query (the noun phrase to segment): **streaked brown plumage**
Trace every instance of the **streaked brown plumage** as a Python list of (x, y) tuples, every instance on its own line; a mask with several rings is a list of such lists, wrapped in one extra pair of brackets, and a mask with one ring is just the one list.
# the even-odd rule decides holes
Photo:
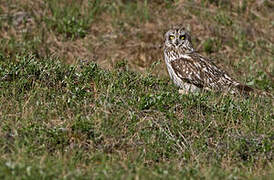
[(241, 92), (248, 92), (253, 90), (249, 87), (238, 82), (218, 67), (209, 59), (202, 56), (195, 51), (192, 45), (190, 36), (183, 27), (176, 26), (171, 29), (165, 33), (165, 47), (164, 52), (165, 60), (169, 74), (174, 83), (178, 86), (183, 90), (193, 92), (199, 91), (203, 89), (209, 90), (220, 91), (228, 91), (232, 93)]

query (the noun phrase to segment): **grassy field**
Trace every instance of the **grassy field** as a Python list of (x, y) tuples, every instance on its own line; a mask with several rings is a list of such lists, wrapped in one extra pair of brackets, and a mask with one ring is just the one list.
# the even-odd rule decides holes
[(274, 90), (274, 3), (269, 0), (244, 0), (240, 1), (216, 0), (158, 0), (152, 1), (140, 0), (49, 0), (45, 1), (13, 0), (0, 0), (0, 179), (232, 179), (271, 179), (274, 175), (274, 126), (273, 99), (267, 96), (252, 95), (248, 98), (209, 92), (198, 94), (180, 95), (177, 88), (170, 81), (164, 64), (162, 48), (163, 34), (168, 27), (174, 24), (182, 24), (192, 33), (195, 48), (202, 54), (213, 59), (216, 64), (226, 70), (234, 77), (244, 83), (273, 95)]

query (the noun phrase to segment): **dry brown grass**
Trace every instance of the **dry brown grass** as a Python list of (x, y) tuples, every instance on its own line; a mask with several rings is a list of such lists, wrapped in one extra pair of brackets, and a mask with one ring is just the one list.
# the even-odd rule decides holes
[[(127, 1), (102, 1), (101, 6), (109, 6), (97, 14), (89, 29), (85, 38), (80, 38), (76, 40), (68, 40), (63, 38), (52, 30), (48, 28), (46, 22), (43, 21), (43, 17), (51, 17), (52, 13), (45, 1), (19, 1), (13, 0), (9, 3), (5, 2), (1, 3), (2, 17), (8, 16), (13, 17), (19, 12), (23, 12), (27, 13), (27, 22), (21, 22), (14, 26), (14, 17), (10, 25), (5, 21), (0, 31), (1, 38), (8, 39), (12, 37), (19, 42), (25, 41), (25, 36), (23, 32), (27, 32), (30, 40), (38, 37), (40, 42), (35, 50), (40, 56), (51, 55), (56, 55), (63, 58), (67, 63), (73, 63), (81, 59), (86, 59), (95, 61), (106, 68), (111, 68), (118, 61), (123, 60), (127, 60), (131, 68), (139, 71), (143, 71), (150, 66), (153, 62), (162, 61), (162, 36), (164, 31), (173, 24), (182, 24), (190, 30), (197, 50), (206, 55), (203, 48), (204, 42), (209, 38), (214, 38), (220, 42), (210, 56), (227, 69), (231, 69), (231, 65), (239, 64), (242, 58), (250, 55), (250, 51), (245, 51), (239, 50), (239, 45), (234, 43), (233, 40), (238, 31), (244, 33), (247, 40), (251, 42), (255, 42), (259, 39), (263, 39), (270, 45), (269, 49), (254, 47), (263, 52), (268, 63), (272, 60), (273, 52), (274, 31), (273, 30), (273, 3), (269, 1), (267, 6), (261, 1), (249, 1), (245, 3), (236, 1), (221, 1), (224, 7), (209, 2), (180, 0), (172, 4), (173, 7), (167, 9), (167, 4), (160, 1), (150, 2), (146, 8), (143, 1), (138, 1), (135, 9), (126, 10), (131, 2)], [(215, 20), (217, 15), (222, 13), (229, 17), (234, 24), (228, 25), (218, 24)], [(139, 17), (143, 15), (135, 11), (147, 8), (149, 12), (149, 19), (145, 20)], [(255, 60), (259, 67), (264, 69), (270, 75), (272, 66), (263, 65), (260, 60)], [(89, 4), (87, 0), (80, 1), (82, 11), (85, 12)], [(158, 66), (156, 74), (165, 74), (163, 63)], [(6, 48), (7, 44), (3, 44), (6, 53), (10, 54), (17, 53), (12, 49)], [(66, 1), (65, 5), (59, 2), (60, 8), (66, 6), (73, 5), (74, 1)], [(236, 75), (246, 73), (240, 68)], [(240, 8), (241, 13), (236, 12)]]

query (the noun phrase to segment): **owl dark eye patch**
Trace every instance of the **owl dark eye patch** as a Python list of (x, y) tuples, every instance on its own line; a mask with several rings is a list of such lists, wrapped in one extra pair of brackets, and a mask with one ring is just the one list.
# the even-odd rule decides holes
[(173, 35), (169, 35), (169, 39), (172, 40), (176, 37)]
[(185, 35), (180, 35), (179, 38), (183, 40), (185, 39)]

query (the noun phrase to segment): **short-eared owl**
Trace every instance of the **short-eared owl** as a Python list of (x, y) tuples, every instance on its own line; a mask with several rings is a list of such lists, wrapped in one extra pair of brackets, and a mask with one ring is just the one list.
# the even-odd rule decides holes
[(231, 77), (224, 71), (222, 70), (213, 63), (212, 60), (202, 56), (195, 51), (192, 45), (191, 38), (188, 32), (184, 28), (179, 26), (176, 26), (166, 32), (164, 36), (165, 36), (164, 53), (165, 60), (170, 77), (176, 85), (180, 87), (180, 88), (183, 93), (192, 92), (196, 92), (202, 90), (202, 89), (218, 91), (227, 91), (232, 93), (241, 92), (245, 92), (252, 91), (252, 88), (249, 87), (238, 82)]

